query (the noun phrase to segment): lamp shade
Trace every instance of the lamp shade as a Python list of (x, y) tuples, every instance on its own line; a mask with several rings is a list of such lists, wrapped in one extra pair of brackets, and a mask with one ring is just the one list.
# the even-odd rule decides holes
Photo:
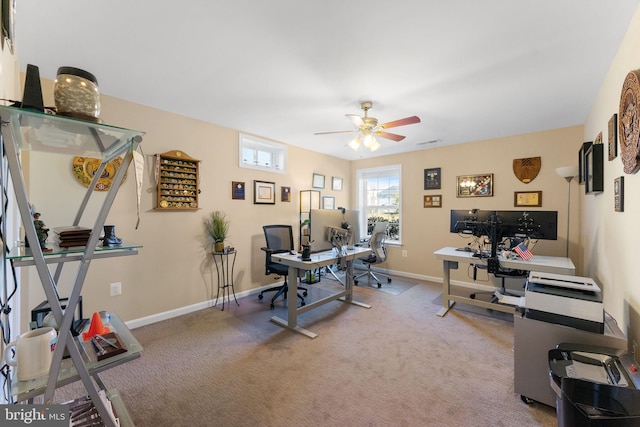
[(576, 166), (567, 166), (563, 167), (560, 167), (556, 169), (556, 173), (562, 177), (567, 178), (572, 178), (578, 175), (578, 167)]

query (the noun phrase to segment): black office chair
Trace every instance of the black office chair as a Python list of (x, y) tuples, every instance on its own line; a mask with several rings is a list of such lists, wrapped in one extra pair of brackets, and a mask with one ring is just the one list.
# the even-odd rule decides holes
[[(520, 278), (524, 281), (528, 276), (528, 271), (523, 270), (501, 269), (493, 274), (496, 277), (501, 279), (501, 287), (496, 291), (478, 291), (470, 294), (470, 299), (475, 299), (478, 294), (492, 294), (490, 301), (492, 303), (498, 303), (499, 299), (495, 292), (499, 292), (501, 295), (510, 296), (520, 296), (507, 291), (505, 283), (505, 279), (510, 278)], [(475, 281), (477, 269), (482, 269), (486, 270), (488, 266), (484, 265), (473, 264), (474, 272), (474, 279)]]
[[(275, 308), (274, 304), (277, 298), (281, 295), (287, 300), (288, 286), (288, 266), (271, 261), (271, 254), (290, 252), (294, 249), (292, 226), (288, 225), (268, 225), (263, 227), (266, 243), (266, 247), (260, 248), (266, 253), (265, 270), (265, 275), (275, 274), (285, 278), (282, 285), (261, 291), (258, 297), (262, 301), (264, 293), (274, 291), (276, 292), (271, 301), (271, 309)], [(298, 289), (303, 291), (303, 295), (297, 294), (301, 301), (301, 305), (305, 306), (304, 296), (307, 296), (307, 289), (299, 287)]]
[[(369, 246), (372, 251), (368, 258), (364, 258), (360, 259), (367, 265), (367, 271), (354, 277), (354, 284), (358, 286), (358, 279), (366, 275), (369, 283), (372, 277), (376, 282), (378, 288), (381, 288), (381, 280), (371, 271), (371, 266), (385, 261), (387, 257), (387, 252), (384, 243), (386, 236), (386, 231), (388, 226), (388, 222), (377, 222), (375, 225), (369, 240)], [(387, 283), (389, 283), (393, 280), (387, 276)]]

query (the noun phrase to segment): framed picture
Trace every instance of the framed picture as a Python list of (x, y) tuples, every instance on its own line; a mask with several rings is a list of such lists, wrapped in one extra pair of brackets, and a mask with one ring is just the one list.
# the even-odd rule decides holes
[(254, 180), (254, 204), (275, 204), (275, 189), (276, 187), (274, 182), (270, 182)]
[(589, 148), (593, 143), (591, 142), (584, 142), (581, 147), (579, 151), (579, 163), (578, 161), (579, 171), (578, 180), (579, 184), (584, 184), (586, 180), (586, 165), (585, 161), (586, 153)]
[(481, 175), (473, 175), (457, 176), (457, 197), (493, 197), (493, 174), (483, 174)]
[(281, 202), (290, 202), (291, 200), (291, 192), (290, 187), (281, 187)]
[(608, 160), (611, 161), (617, 157), (617, 114), (613, 114), (608, 123)]
[(333, 177), (332, 180), (332, 190), (338, 191), (342, 191), (343, 187), (343, 182), (342, 178), (337, 177)]
[(603, 173), (604, 151), (604, 144), (597, 144), (593, 143), (586, 151), (584, 160), (585, 178), (585, 194), (600, 192), (604, 191), (604, 178)]
[(240, 200), (244, 200), (245, 198), (245, 184), (246, 183), (242, 182), (233, 181), (232, 184), (232, 199)]
[(514, 192), (514, 207), (542, 207), (542, 191), (527, 191), (525, 192)]
[(441, 168), (431, 168), (429, 169), (424, 169), (424, 190), (441, 189)]
[(324, 189), (325, 187), (325, 176), (320, 174), (314, 173), (313, 176), (312, 182), (312, 186), (313, 188), (317, 188)]
[(323, 204), (323, 209), (327, 209), (331, 210), (335, 209), (335, 198), (330, 196), (323, 196), (322, 200)]
[(614, 208), (615, 212), (624, 212), (624, 178), (625, 177), (621, 176), (614, 179)]
[(424, 198), (423, 202), (424, 204), (424, 208), (438, 208), (442, 207), (442, 195), (425, 195)]

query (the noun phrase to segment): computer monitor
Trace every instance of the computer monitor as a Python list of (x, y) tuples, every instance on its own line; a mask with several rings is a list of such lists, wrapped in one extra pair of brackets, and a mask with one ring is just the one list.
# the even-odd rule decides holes
[(450, 232), (454, 233), (474, 235), (479, 236), (488, 234), (488, 226), (492, 215), (495, 214), (495, 211), (486, 211), (475, 209), (468, 210), (451, 210), (450, 217)]
[(545, 240), (557, 240), (557, 211), (497, 211), (497, 214), (501, 221), (500, 237), (525, 238)]
[(355, 210), (338, 209), (332, 210), (318, 209), (310, 211), (310, 245), (312, 253), (333, 249), (332, 243), (327, 232), (329, 227), (333, 227), (350, 230), (351, 238), (347, 245), (351, 246), (360, 240), (359, 225), (359, 212)]

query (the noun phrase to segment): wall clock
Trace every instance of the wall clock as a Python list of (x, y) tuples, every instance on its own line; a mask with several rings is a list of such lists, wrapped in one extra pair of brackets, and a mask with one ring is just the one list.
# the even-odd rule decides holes
[(640, 93), (640, 70), (636, 70), (628, 73), (623, 84), (620, 101), (618, 118), (620, 149), (620, 154), (624, 167), (624, 172), (628, 174), (636, 173), (640, 168), (639, 157), (640, 159), (640, 147), (639, 143), (640, 131), (640, 113), (639, 109)]

